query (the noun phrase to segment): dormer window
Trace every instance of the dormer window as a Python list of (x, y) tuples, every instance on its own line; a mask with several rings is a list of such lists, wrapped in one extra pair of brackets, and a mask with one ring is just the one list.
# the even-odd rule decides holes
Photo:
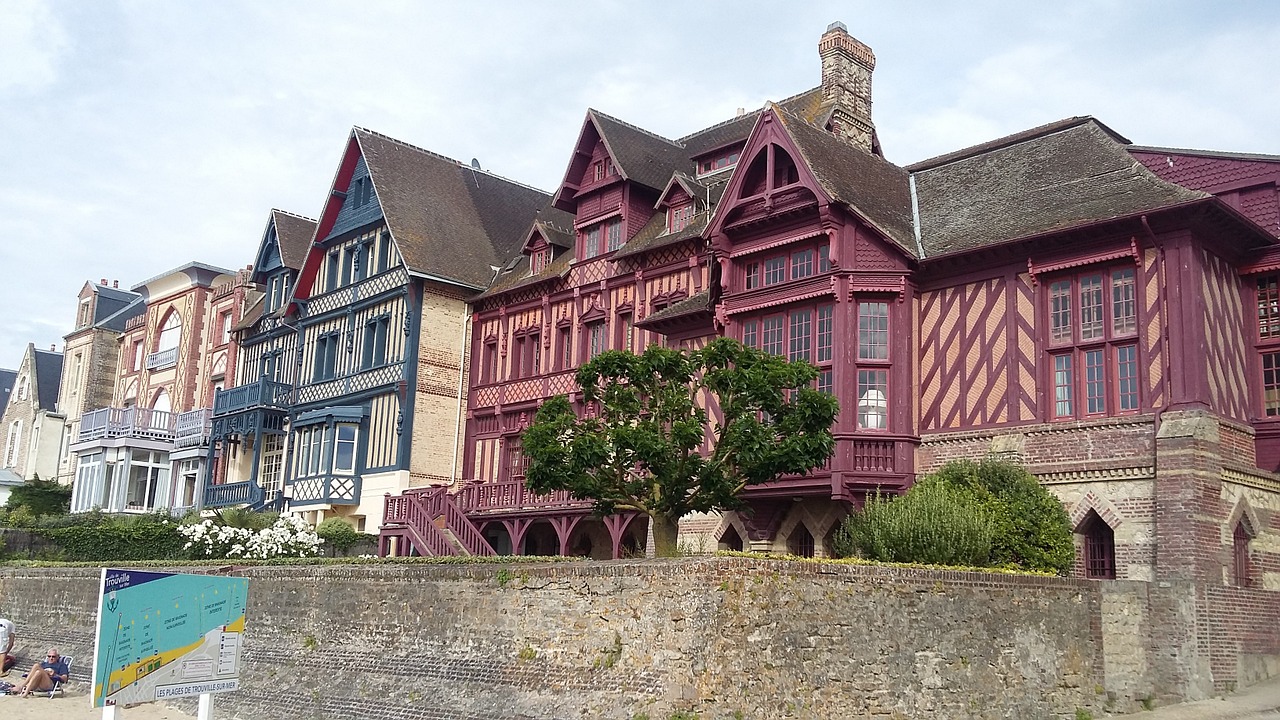
[(669, 232), (676, 232), (682, 230), (689, 225), (695, 213), (695, 209), (694, 204), (690, 203), (676, 207), (672, 207), (668, 209), (668, 228)]
[(530, 270), (531, 274), (537, 274), (542, 272), (549, 263), (549, 249), (543, 248), (532, 252), (530, 256)]
[(358, 208), (367, 205), (372, 197), (372, 182), (370, 177), (366, 176), (355, 180), (352, 189), (352, 196), (354, 200), (354, 206)]
[(725, 152), (714, 157), (704, 160), (699, 163), (699, 173), (700, 175), (713, 173), (737, 165), (740, 154), (737, 150), (730, 152)]

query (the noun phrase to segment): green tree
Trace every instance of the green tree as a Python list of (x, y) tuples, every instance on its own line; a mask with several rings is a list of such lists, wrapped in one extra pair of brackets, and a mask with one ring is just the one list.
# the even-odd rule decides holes
[[(599, 515), (631, 510), (649, 515), (658, 555), (675, 555), (678, 521), (687, 513), (741, 508), (739, 493), (746, 487), (817, 468), (831, 456), (835, 443), (830, 429), (839, 411), (836, 399), (811, 388), (818, 371), (807, 363), (787, 361), (722, 337), (695, 351), (680, 351), (653, 345), (640, 354), (607, 350), (581, 367), (575, 377), (589, 412), (581, 418), (563, 395), (545, 401), (522, 438), (522, 449), (529, 461), (526, 477), (527, 486), (537, 494), (566, 489), (579, 499), (592, 500)], [(719, 407), (720, 420), (711, 419), (698, 397)]]
[(6, 506), (10, 511), (25, 507), (33, 516), (56, 515), (68, 514), (71, 495), (71, 487), (61, 485), (57, 482), (41, 480), (37, 475), (22, 485), (12, 488)]
[(1075, 552), (1069, 519), (1060, 501), (1040, 484), (1028, 471), (1018, 464), (988, 457), (980, 462), (957, 461), (946, 464), (933, 474), (932, 478), (948, 485), (970, 491), (987, 507), (992, 517), (994, 532), (991, 554), (992, 564), (1062, 574), (1069, 573), (1073, 565)]

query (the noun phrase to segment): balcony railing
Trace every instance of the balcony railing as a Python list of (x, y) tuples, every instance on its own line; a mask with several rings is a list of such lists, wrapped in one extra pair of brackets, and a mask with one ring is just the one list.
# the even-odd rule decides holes
[(510, 510), (536, 509), (541, 510), (553, 508), (562, 509), (590, 508), (591, 502), (573, 498), (568, 491), (557, 491), (544, 495), (535, 494), (526, 488), (522, 478), (514, 480), (499, 482), (473, 482), (463, 486), (456, 496), (455, 501), (460, 509), (465, 513), (480, 513)]
[(86, 413), (82, 416), (77, 442), (108, 438), (129, 437), (165, 441), (173, 441), (175, 437), (175, 425), (176, 417), (174, 413), (135, 407), (127, 408), (105, 408)]
[(256, 482), (239, 482), (207, 486), (204, 491), (203, 498), (204, 508), (218, 508), (245, 504), (251, 506), (259, 505), (264, 497), (264, 491)]
[(249, 409), (264, 408), (287, 409), (291, 402), (292, 389), (290, 385), (261, 377), (257, 382), (217, 391), (214, 399), (213, 416), (222, 416)]
[(359, 476), (334, 475), (324, 475), (315, 477), (297, 478), (293, 481), (291, 497), (289, 503), (291, 507), (326, 504), (335, 505), (354, 505), (360, 502), (361, 483)]
[(178, 348), (174, 347), (149, 354), (146, 359), (146, 368), (149, 370), (159, 370), (174, 366), (177, 362), (178, 352)]
[(175, 423), (175, 447), (180, 448), (195, 447), (206, 445), (210, 436), (211, 424), (211, 408), (202, 408), (178, 414)]

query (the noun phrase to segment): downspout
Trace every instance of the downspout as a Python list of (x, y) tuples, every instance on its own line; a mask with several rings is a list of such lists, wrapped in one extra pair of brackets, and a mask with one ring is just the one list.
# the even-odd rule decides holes
[(462, 430), (461, 426), (464, 410), (464, 395), (466, 379), (469, 367), (467, 351), (471, 318), (470, 307), (461, 328), (460, 360), (459, 379), (457, 398), (457, 410), (454, 435), (455, 439), (453, 453), (451, 476), (451, 483), (461, 485), (460, 480), (457, 475), (460, 444)]
[(925, 259), (925, 252), (922, 245), (922, 236), (920, 220), (918, 197), (914, 173), (910, 173), (908, 177), (912, 211), (912, 218), (914, 237), (918, 259)]

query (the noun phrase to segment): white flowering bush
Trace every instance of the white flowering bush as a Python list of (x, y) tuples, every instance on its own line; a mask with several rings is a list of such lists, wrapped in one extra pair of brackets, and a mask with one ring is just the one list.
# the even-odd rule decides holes
[(298, 517), (283, 513), (271, 526), (257, 531), (250, 529), (216, 524), (209, 519), (179, 526), (177, 531), (188, 540), (183, 548), (196, 557), (219, 558), (269, 559), (283, 557), (309, 557), (318, 555), (320, 546), (323, 541), (315, 532), (314, 528)]

